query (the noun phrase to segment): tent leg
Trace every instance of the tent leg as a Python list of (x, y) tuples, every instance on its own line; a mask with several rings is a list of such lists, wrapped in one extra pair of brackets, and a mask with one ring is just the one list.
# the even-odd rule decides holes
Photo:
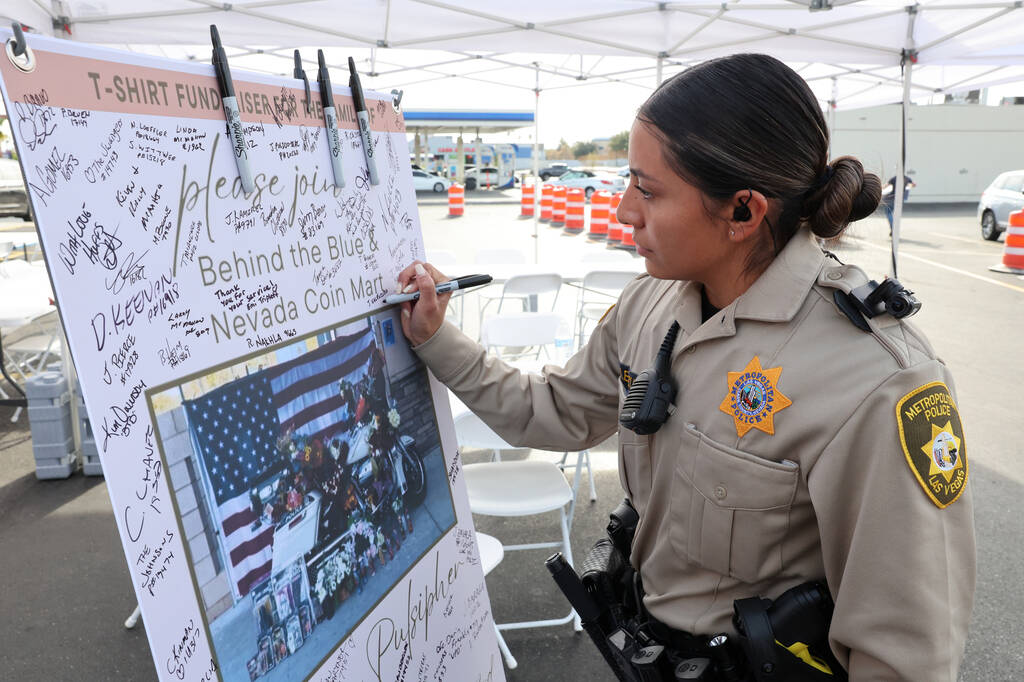
[(917, 12), (915, 5), (907, 8), (908, 16), (906, 47), (903, 52), (902, 62), (903, 70), (903, 95), (900, 130), (901, 138), (901, 149), (897, 167), (896, 180), (893, 187), (894, 197), (891, 243), (891, 272), (893, 279), (897, 278), (898, 251), (905, 185), (906, 138), (908, 109), (910, 104), (910, 92), (912, 81), (912, 71), (917, 55), (914, 45), (913, 31)]
[(535, 62), (535, 95), (534, 140), (533, 155), (534, 200), (533, 223), (534, 255), (534, 263), (539, 263), (539, 241), (538, 222), (540, 209), (541, 185), (539, 174), (539, 157), (540, 151), (539, 128), (539, 109), (540, 91), (539, 82), (540, 74), (539, 63)]

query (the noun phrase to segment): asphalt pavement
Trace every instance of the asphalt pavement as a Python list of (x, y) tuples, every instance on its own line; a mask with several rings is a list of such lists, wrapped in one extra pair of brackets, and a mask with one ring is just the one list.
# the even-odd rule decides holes
[[(910, 207), (902, 231), (898, 277), (924, 304), (914, 322), (926, 332), (940, 357), (952, 368), (969, 450), (977, 529), (978, 581), (972, 624), (960, 680), (964, 682), (1016, 682), (1024, 679), (1024, 593), (1020, 589), (1024, 559), (1024, 525), (1019, 505), (1024, 498), (1024, 420), (1019, 419), (1020, 388), (1024, 383), (1024, 363), (1013, 350), (1024, 335), (1024, 278), (990, 272), (987, 267), (1000, 262), (1003, 244), (982, 241), (972, 206)], [(0, 408), (0, 574), (5, 577), (0, 593), (0, 680), (157, 680), (143, 625), (129, 631), (122, 624), (136, 603), (103, 479), (76, 475), (65, 481), (36, 481), (26, 417), (11, 425), (11, 409)], [(642, 269), (642, 262), (539, 223), (518, 219), (519, 207), (498, 201), (477, 202), (468, 200), (464, 217), (450, 219), (442, 202), (423, 202), (420, 213), (427, 250), (450, 250), (458, 262), (472, 264), (476, 250), (501, 245), (554, 264), (582, 259), (614, 258)], [(505, 675), (509, 681), (614, 680), (588, 639), (568, 626), (505, 632), (505, 639), (520, 665)], [(494, 615), (499, 622), (558, 616), (565, 606), (542, 564), (546, 554), (543, 550), (509, 553), (487, 579)], [(578, 558), (600, 534), (610, 511), (621, 498), (612, 440), (591, 452), (599, 501), (590, 504), (582, 494), (571, 534)], [(878, 280), (887, 273), (891, 256), (887, 224), (880, 213), (856, 224), (835, 252), (845, 262), (857, 263)], [(509, 544), (559, 534), (555, 514), (531, 519), (475, 518), (477, 528)], [(561, 294), (556, 309), (571, 316), (575, 292)], [(553, 453), (521, 450), (505, 457), (555, 458)], [(476, 317), (473, 296), (466, 297), (466, 319), (471, 331)], [(467, 452), (465, 462), (484, 461), (484, 453)]]

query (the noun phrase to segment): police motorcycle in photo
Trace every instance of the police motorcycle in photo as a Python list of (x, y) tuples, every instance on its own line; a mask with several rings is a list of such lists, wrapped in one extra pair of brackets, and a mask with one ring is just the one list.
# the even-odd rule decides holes
[[(362, 498), (371, 512), (376, 512), (393, 493), (403, 497), (406, 507), (410, 509), (421, 503), (426, 495), (426, 472), (414, 439), (410, 435), (394, 433), (381, 437), (375, 437), (376, 431), (387, 428), (371, 419), (358, 425), (348, 436), (345, 460), (338, 464), (347, 468)], [(390, 413), (398, 414), (392, 407)], [(382, 443), (384, 447), (374, 447)]]

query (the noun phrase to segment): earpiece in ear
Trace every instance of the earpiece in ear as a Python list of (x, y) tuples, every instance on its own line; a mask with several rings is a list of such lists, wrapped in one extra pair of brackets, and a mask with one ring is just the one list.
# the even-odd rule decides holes
[(748, 189), (748, 196), (745, 200), (741, 199), (739, 204), (742, 204), (734, 209), (733, 218), (734, 221), (743, 222), (747, 221), (751, 219), (751, 212), (748, 203), (752, 197), (752, 191)]

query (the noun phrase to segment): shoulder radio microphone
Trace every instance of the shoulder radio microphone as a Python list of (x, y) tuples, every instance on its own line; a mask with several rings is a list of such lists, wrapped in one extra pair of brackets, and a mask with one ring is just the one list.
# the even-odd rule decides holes
[(677, 393), (677, 387), (671, 376), (670, 367), (671, 354), (680, 326), (674, 320), (661, 345), (652, 368), (643, 371), (632, 381), (619, 416), (620, 425), (640, 435), (646, 435), (656, 432), (666, 421), (675, 408), (674, 403)]

